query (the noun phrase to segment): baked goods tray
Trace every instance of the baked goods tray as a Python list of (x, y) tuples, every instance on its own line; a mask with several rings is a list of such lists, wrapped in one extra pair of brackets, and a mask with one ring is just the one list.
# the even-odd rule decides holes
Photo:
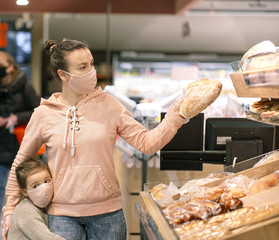
[[(250, 234), (252, 229), (258, 228), (265, 233), (265, 226), (269, 228), (269, 222), (264, 220), (270, 219), (276, 223), (274, 229), (278, 229), (279, 219), (279, 202), (278, 197), (279, 189), (279, 185), (258, 194), (245, 196), (241, 198), (244, 204), (244, 208), (228, 213), (210, 218), (206, 222), (202, 221), (192, 221), (176, 225), (168, 221), (166, 214), (167, 206), (163, 206), (168, 197), (166, 192), (171, 191), (171, 184), (178, 188), (181, 194), (184, 190), (180, 189), (186, 187), (187, 191), (192, 191), (197, 183), (196, 189), (194, 194), (202, 192), (205, 188), (212, 189), (219, 189), (220, 184), (225, 182), (237, 184), (237, 189), (243, 187), (247, 178), (260, 178), (279, 169), (279, 149), (247, 160), (230, 166), (225, 169), (226, 172), (216, 172), (211, 174), (206, 178), (181, 181), (176, 181), (168, 183), (156, 182), (144, 184), (144, 191), (141, 196), (148, 195), (152, 202), (146, 201), (146, 205), (143, 212), (146, 219), (153, 219), (152, 224), (153, 231), (157, 232), (160, 237), (155, 239), (210, 239), (208, 238), (196, 238), (200, 233), (205, 234), (212, 239), (231, 239), (229, 240), (239, 239), (244, 240), (247, 234), (254, 237), (258, 234)], [(253, 214), (248, 213), (248, 218), (245, 212), (253, 208)], [(175, 201), (176, 193), (172, 192), (171, 199)], [(212, 221), (217, 223), (211, 230), (210, 226)], [(262, 239), (277, 239), (276, 236), (271, 238), (267, 237)], [(178, 205), (182, 194), (177, 200)], [(159, 186), (163, 184), (167, 184), (167, 186)], [(160, 194), (163, 194), (164, 198), (161, 198)], [(230, 226), (230, 224), (236, 224), (236, 226)], [(261, 219), (261, 212), (264, 212)], [(224, 173), (223, 178), (220, 174)], [(166, 237), (161, 238), (161, 236), (168, 236)], [(224, 222), (223, 218), (227, 218)], [(190, 226), (195, 226), (195, 229)], [(186, 232), (191, 230), (191, 233)], [(213, 180), (207, 181), (211, 178)], [(193, 232), (194, 236), (191, 235)]]
[(275, 111), (269, 110), (262, 112), (256, 112), (252, 110), (252, 105), (248, 104), (244, 106), (244, 110), (247, 118), (251, 120), (263, 123), (279, 126), (279, 111)]

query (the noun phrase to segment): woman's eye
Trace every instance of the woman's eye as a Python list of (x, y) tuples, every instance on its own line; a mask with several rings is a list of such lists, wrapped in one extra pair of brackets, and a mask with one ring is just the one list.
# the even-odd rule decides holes
[(50, 179), (46, 179), (44, 183), (50, 183), (51, 180)]
[(39, 187), (39, 184), (35, 184), (32, 188), (35, 189)]

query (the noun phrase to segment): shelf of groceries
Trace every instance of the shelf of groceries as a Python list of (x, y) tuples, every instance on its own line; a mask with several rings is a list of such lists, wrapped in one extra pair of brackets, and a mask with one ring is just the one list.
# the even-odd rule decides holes
[[(151, 239), (228, 239), (232, 240), (257, 239), (275, 240), (279, 238), (279, 202), (278, 198), (279, 190), (279, 149), (227, 166), (220, 172), (213, 172), (204, 178), (196, 179), (184, 179), (186, 181), (146, 183), (145, 188), (140, 194), (140, 202), (136, 204), (136, 208), (142, 232)], [(229, 74), (237, 98), (247, 98), (251, 101), (243, 103), (245, 116), (249, 119), (273, 125), (279, 125), (279, 59), (279, 49), (271, 41), (264, 41), (250, 48), (243, 56), (241, 60), (229, 63), (233, 71)]]

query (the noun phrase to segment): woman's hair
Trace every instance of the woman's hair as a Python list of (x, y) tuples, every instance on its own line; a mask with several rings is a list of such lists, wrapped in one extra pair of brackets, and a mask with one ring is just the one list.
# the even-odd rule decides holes
[(19, 67), (16, 63), (13, 57), (8, 53), (4, 51), (0, 51), (0, 56), (2, 56), (6, 58), (6, 61), (10, 64), (8, 65), (12, 65), (14, 66), (14, 70), (12, 74), (13, 74), (13, 79), (14, 79), (19, 69)]
[(49, 40), (45, 42), (45, 46), (44, 49), (49, 52), (50, 58), (50, 69), (51, 73), (54, 78), (59, 79), (57, 72), (58, 69), (68, 71), (68, 63), (66, 59), (66, 56), (70, 53), (75, 50), (88, 48), (88, 45), (82, 42), (75, 40), (71, 40), (65, 39), (60, 43), (58, 44), (57, 42), (53, 40)]
[(26, 183), (27, 177), (35, 173), (43, 170), (47, 170), (51, 175), (49, 167), (43, 162), (40, 160), (35, 158), (31, 158), (27, 160), (26, 160), (17, 166), (15, 172), (16, 170), (16, 176), (18, 184), (20, 189), (26, 189), (27, 187)]

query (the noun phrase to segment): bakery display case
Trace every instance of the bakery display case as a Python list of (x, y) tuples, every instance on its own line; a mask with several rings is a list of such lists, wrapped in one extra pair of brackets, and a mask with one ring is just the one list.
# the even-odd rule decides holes
[[(149, 183), (145, 185), (145, 191), (140, 193), (140, 201), (136, 206), (143, 234), (148, 239), (235, 239), (241, 240), (252, 239), (267, 239), (272, 240), (278, 239), (279, 215), (279, 203), (278, 196), (279, 192), (278, 179), (278, 175), (274, 170), (279, 168), (279, 155), (277, 151), (256, 157), (229, 167), (223, 172), (217, 172), (213, 173), (206, 178), (167, 183)], [(185, 208), (189, 210), (189, 205), (199, 202), (196, 199), (204, 202), (209, 200), (214, 202), (212, 207), (214, 215), (207, 216), (203, 211), (210, 205), (204, 205), (199, 208), (200, 212), (195, 212), (196, 216), (187, 216)], [(231, 200), (230, 210), (221, 211), (218, 204), (214, 199), (219, 198), (231, 193), (230, 197), (234, 202)], [(268, 177), (275, 181), (271, 184), (266, 180)], [(253, 186), (257, 184), (257, 191), (252, 192)], [(227, 187), (224, 194), (224, 186)], [(184, 203), (181, 206), (182, 198)], [(218, 195), (221, 191), (222, 195)]]

